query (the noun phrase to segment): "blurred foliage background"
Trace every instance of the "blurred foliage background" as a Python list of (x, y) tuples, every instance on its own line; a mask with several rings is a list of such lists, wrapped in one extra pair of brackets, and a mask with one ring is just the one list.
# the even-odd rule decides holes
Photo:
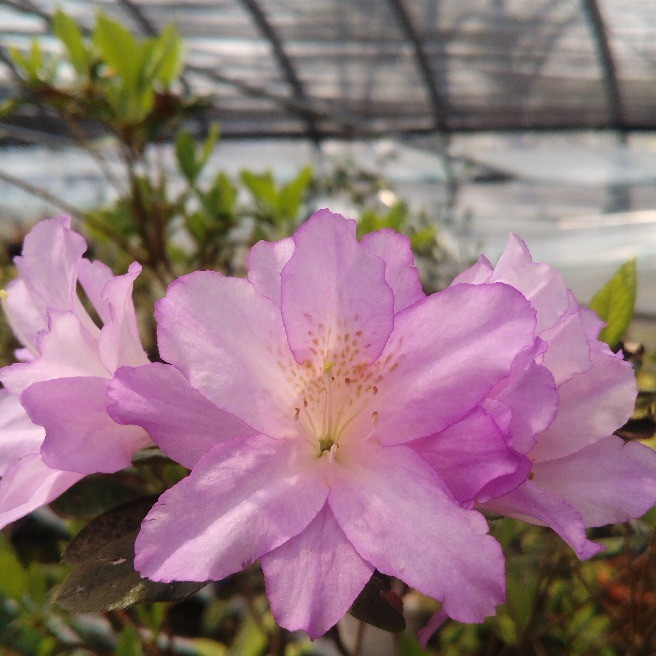
[[(492, 530), (507, 554), (508, 600), (495, 617), (477, 626), (447, 623), (432, 639), (425, 653), (414, 636), (438, 605), (395, 581), (392, 588), (404, 598), (407, 630), (391, 634), (348, 616), (325, 637), (313, 643), (302, 633), (292, 634), (276, 626), (268, 609), (262, 575), (257, 565), (202, 589), (156, 585), (142, 581), (131, 567), (131, 546), (144, 510), (143, 497), (153, 498), (181, 478), (186, 471), (154, 452), (136, 456), (133, 467), (115, 476), (89, 476), (49, 507), (9, 526), (0, 535), (0, 651), (8, 656), (102, 655), (155, 656), (365, 655), (524, 656), (652, 656), (656, 651), (656, 512), (623, 525), (594, 530), (593, 537), (607, 546), (603, 555), (583, 564), (553, 532), (509, 520), (490, 519)], [(95, 160), (116, 193), (113, 203), (84, 212), (34, 186), (28, 191), (43, 196), (74, 218), (74, 227), (88, 237), (92, 257), (104, 260), (119, 274), (135, 259), (145, 266), (134, 293), (146, 350), (156, 359), (152, 305), (175, 277), (196, 269), (216, 269), (231, 275), (244, 275), (247, 250), (260, 239), (275, 240), (287, 236), (325, 200), (355, 208), (359, 234), (387, 227), (409, 235), (427, 293), (446, 287), (461, 264), (440, 236), (440, 227), (452, 209), (446, 206), (419, 213), (397, 198), (389, 182), (346, 163), (320, 176), (307, 166), (291, 180), (279, 181), (274, 172), (259, 175), (245, 169), (236, 180), (223, 173), (207, 176), (205, 167), (220, 138), (218, 125), (199, 135), (188, 128), (207, 105), (205, 99), (186, 95), (178, 79), (184, 59), (184, 46), (173, 27), (150, 39), (137, 40), (124, 27), (99, 14), (93, 33), (83, 33), (68, 14), (57, 12), (53, 29), (62, 46), (60, 56), (46, 55), (36, 40), (29, 55), (13, 52), (20, 92), (0, 109), (4, 116), (28, 104), (63, 117), (73, 137)], [(654, 356), (639, 345), (624, 341), (635, 293), (635, 269), (629, 263), (593, 300), (592, 306), (610, 323), (606, 341), (624, 350), (635, 366), (641, 390), (635, 416), (622, 430), (624, 438), (653, 441), (656, 410), (656, 369)], [(0, 284), (14, 276), (11, 258), (20, 252), (21, 233), (0, 247)], [(0, 361), (9, 364), (16, 344), (5, 322), (0, 328)], [(167, 164), (165, 146), (174, 143), (173, 169)], [(125, 556), (126, 566), (106, 569)]]

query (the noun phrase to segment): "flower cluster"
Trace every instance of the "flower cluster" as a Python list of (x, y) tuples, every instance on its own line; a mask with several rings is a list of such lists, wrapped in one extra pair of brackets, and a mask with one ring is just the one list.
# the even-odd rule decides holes
[[(587, 539), (584, 528), (639, 517), (656, 502), (656, 453), (612, 435), (632, 414), (636, 391), (632, 368), (596, 338), (602, 325), (593, 313), (579, 306), (557, 271), (533, 262), (525, 244), (514, 236), (495, 268), (484, 257), (444, 291), (426, 296), (421, 287), (408, 239), (387, 229), (356, 239), (354, 222), (322, 209), (286, 240), (257, 243), (249, 253), (247, 280), (202, 270), (176, 279), (156, 308), (160, 362), (148, 362), (138, 337), (130, 290), (139, 265), (115, 278), (104, 265), (82, 258), (86, 245), (64, 218), (43, 222), (32, 230), (16, 263), (20, 277), (8, 287), (3, 306), (23, 348), (16, 356), (23, 361), (0, 371), (6, 391), (0, 402), (0, 517), (5, 524), (54, 498), (87, 473), (116, 471), (128, 465), (133, 452), (151, 442), (192, 472), (162, 495), (146, 517), (135, 545), (135, 567), (143, 576), (161, 582), (219, 580), (260, 560), (273, 613), (280, 626), (307, 631), (312, 639), (324, 633), (346, 613), (375, 570), (391, 575), (442, 603), (421, 637), (425, 640), (447, 616), (462, 622), (482, 622), (505, 598), (502, 548), (490, 535), (481, 508), (552, 528), (584, 559), (601, 548)], [(84, 309), (76, 291), (78, 281), (103, 325), (99, 328)]]

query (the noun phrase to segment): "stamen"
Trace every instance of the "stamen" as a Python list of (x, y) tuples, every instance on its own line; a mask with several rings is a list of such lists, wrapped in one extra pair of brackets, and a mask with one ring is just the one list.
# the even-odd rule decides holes
[(333, 380), (332, 371), (333, 365), (329, 362), (324, 363), (324, 378), (327, 396), (326, 401), (326, 405), (324, 411), (324, 416), (326, 416), (326, 421), (324, 426), (325, 430), (322, 433), (329, 436), (332, 435), (333, 419)]
[(304, 415), (307, 420), (312, 431), (315, 435), (318, 435), (318, 433), (315, 425), (307, 409), (308, 408), (308, 404), (307, 399), (303, 399), (303, 407)]
[(363, 438), (359, 441), (362, 442), (366, 441), (373, 436), (375, 432), (379, 422), (379, 416), (377, 410), (372, 413), (372, 427), (369, 433)]
[(334, 443), (331, 447), (328, 453), (328, 457), (329, 463), (333, 463), (335, 459), (337, 451), (339, 447), (339, 443)]

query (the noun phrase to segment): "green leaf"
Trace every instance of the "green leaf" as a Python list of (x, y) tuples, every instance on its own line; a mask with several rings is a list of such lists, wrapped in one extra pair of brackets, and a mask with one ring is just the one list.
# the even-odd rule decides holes
[(260, 656), (266, 648), (268, 640), (266, 635), (249, 612), (242, 624), (230, 651), (233, 656)]
[(143, 519), (155, 501), (152, 496), (130, 502), (105, 513), (88, 524), (73, 540), (64, 554), (63, 561), (78, 564), (61, 585), (56, 600), (59, 605), (72, 612), (92, 612), (122, 609), (141, 602), (166, 601), (180, 601), (203, 587), (206, 583), (190, 582), (157, 583), (141, 577), (134, 569), (134, 543)]
[(180, 169), (187, 180), (193, 184), (197, 178), (200, 168), (196, 162), (195, 141), (191, 134), (181, 129), (176, 138), (175, 149), (176, 155)]
[(276, 202), (277, 194), (272, 174), (269, 172), (259, 175), (244, 169), (241, 173), (241, 178), (243, 182), (249, 190), (257, 202), (270, 209), (274, 207)]
[(617, 346), (630, 324), (633, 317), (636, 295), (636, 262), (634, 258), (622, 265), (614, 275), (594, 296), (589, 304), (589, 308), (596, 312), (607, 325), (600, 333), (599, 338), (613, 348)]
[(281, 189), (278, 199), (277, 208), (279, 215), (289, 222), (294, 221), (298, 215), (303, 197), (312, 181), (313, 175), (313, 169), (309, 166), (305, 166), (295, 178)]
[(208, 638), (196, 638), (192, 640), (194, 650), (198, 656), (227, 656), (228, 651), (225, 645)]
[(13, 547), (9, 541), (4, 535), (0, 534), (0, 576), (0, 596), (11, 598), (17, 600), (21, 598), (27, 588), (27, 573), (21, 564)]
[(83, 75), (87, 73), (91, 59), (90, 55), (85, 46), (80, 29), (73, 19), (67, 14), (58, 9), (53, 16), (53, 31), (56, 37), (60, 39), (64, 44), (67, 50), (70, 61), (77, 73)]
[(109, 19), (104, 14), (99, 14), (93, 36), (93, 40), (101, 56), (108, 65), (130, 86), (136, 89), (139, 79), (141, 56), (139, 44), (129, 31), (118, 23)]
[(81, 518), (89, 518), (94, 517), (110, 509), (142, 495), (140, 491), (117, 480), (114, 476), (100, 474), (86, 477), (73, 486), (51, 504), (52, 508), (58, 513), (68, 517)]
[(170, 23), (162, 32), (157, 40), (157, 47), (161, 55), (155, 75), (158, 80), (167, 87), (174, 83), (179, 76), (184, 63), (183, 56), (184, 49), (182, 41), (174, 25)]
[(143, 652), (136, 628), (132, 626), (126, 626), (120, 634), (115, 652), (115, 656), (143, 656)]
[(425, 656), (427, 653), (421, 646), (417, 638), (414, 634), (404, 633), (401, 637), (399, 648), (399, 652), (400, 656)]

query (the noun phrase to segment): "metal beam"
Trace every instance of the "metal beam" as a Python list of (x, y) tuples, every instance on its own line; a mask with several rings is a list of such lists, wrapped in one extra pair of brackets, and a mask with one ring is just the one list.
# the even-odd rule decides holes
[(435, 129), (445, 133), (448, 129), (448, 117), (445, 99), (441, 97), (437, 77), (425, 50), (423, 41), (413, 22), (409, 12), (403, 0), (387, 0), (393, 10), (404, 35), (411, 43), (413, 47), (416, 61), (425, 85), (430, 101)]
[(600, 67), (604, 78), (609, 114), (609, 127), (624, 131), (627, 127), (625, 110), (617, 72), (617, 66), (611, 46), (606, 25), (597, 0), (581, 0), (583, 9), (587, 16), (597, 47)]
[[(305, 103), (307, 96), (303, 84), (297, 75), (293, 64), (284, 48), (282, 41), (263, 10), (256, 0), (240, 0), (241, 4), (248, 10), (261, 33), (269, 42), (280, 67), (297, 100)], [(320, 137), (314, 115), (309, 112), (301, 112), (301, 116), (305, 120), (309, 136), (315, 144), (319, 144)]]

